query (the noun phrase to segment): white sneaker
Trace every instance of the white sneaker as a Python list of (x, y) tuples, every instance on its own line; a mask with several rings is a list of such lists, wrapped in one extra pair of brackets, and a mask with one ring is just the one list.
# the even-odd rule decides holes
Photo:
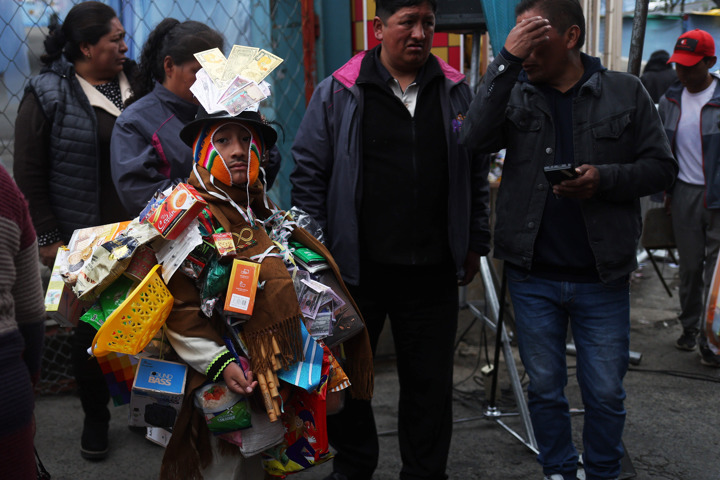
[(554, 474), (548, 477), (549, 476), (544, 476), (544, 480), (564, 480), (564, 477), (560, 474)]

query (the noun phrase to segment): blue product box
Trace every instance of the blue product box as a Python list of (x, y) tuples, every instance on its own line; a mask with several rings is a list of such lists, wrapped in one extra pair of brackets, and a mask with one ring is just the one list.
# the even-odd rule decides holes
[(129, 417), (129, 426), (152, 426), (170, 429), (174, 424), (182, 404), (186, 381), (187, 365), (151, 358), (140, 358), (132, 390)]

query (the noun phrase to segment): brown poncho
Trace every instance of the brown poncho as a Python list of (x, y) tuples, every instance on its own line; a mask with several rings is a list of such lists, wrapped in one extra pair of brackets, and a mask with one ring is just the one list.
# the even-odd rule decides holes
[[(270, 366), (269, 356), (274, 351), (270, 342), (274, 336), (282, 352), (281, 363), (285, 367), (301, 359), (301, 335), (299, 325), (301, 315), (293, 283), (281, 258), (265, 257), (260, 270), (260, 282), (265, 282), (263, 289), (258, 291), (252, 316), (244, 326), (244, 335), (251, 357), (252, 371), (263, 372)], [(189, 479), (201, 478), (199, 468), (208, 466), (212, 459), (210, 433), (203, 418), (193, 406), (192, 392), (206, 381), (205, 375), (190, 369), (184, 402), (163, 459), (160, 478), (166, 480), (181, 478)], [(168, 285), (175, 298), (175, 305), (167, 323), (172, 330), (187, 336), (197, 336), (212, 339), (222, 346), (222, 334), (225, 328), (221, 320), (215, 316), (209, 320), (200, 314), (200, 302), (199, 293), (190, 279), (177, 273)], [(355, 398), (368, 399), (372, 397), (373, 383), (372, 355), (366, 330), (344, 343), (347, 360), (343, 367), (351, 382), (350, 392)], [(192, 174), (189, 183), (194, 186), (207, 202), (213, 215), (226, 231), (237, 233), (250, 226), (234, 206), (211, 195)], [(352, 299), (341, 279), (338, 268), (327, 249), (304, 229), (297, 227), (292, 234), (293, 238), (326, 258), (347, 297)], [(241, 251), (238, 257), (247, 258), (264, 252), (273, 243), (260, 225), (252, 230), (254, 245)], [(265, 207), (262, 185), (257, 182), (249, 191), (251, 208), (257, 218), (265, 219), (273, 213)], [(248, 203), (246, 189), (219, 185), (243, 210)], [(198, 171), (207, 190), (219, 193), (211, 183), (209, 172), (199, 166)], [(221, 441), (222, 452), (239, 454), (237, 447)]]

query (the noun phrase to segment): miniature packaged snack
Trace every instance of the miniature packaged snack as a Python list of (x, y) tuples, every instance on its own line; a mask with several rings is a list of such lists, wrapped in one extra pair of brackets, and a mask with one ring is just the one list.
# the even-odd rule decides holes
[(211, 383), (199, 388), (195, 394), (195, 405), (202, 410), (210, 431), (216, 434), (231, 432), (251, 427), (251, 417), (247, 400), (241, 395), (230, 391), (224, 382)]
[(139, 245), (136, 239), (129, 237), (125, 237), (121, 235), (115, 239), (104, 242), (95, 249), (92, 256), (79, 272), (73, 290), (81, 300), (93, 300), (99, 296), (101, 292), (123, 273), (130, 262), (133, 253)]
[(188, 184), (181, 183), (164, 199), (147, 213), (144, 219), (153, 225), (164, 238), (170, 240), (177, 238), (184, 229), (194, 220), (207, 204), (202, 198), (194, 187)]
[(202, 284), (201, 295), (201, 310), (208, 318), (211, 317), (216, 304), (220, 296), (226, 291), (230, 276), (231, 270), (231, 264), (227, 263), (220, 263), (217, 257), (212, 257), (206, 268), (207, 272), (204, 276), (204, 280)]
[(227, 232), (223, 232), (221, 233), (216, 233), (212, 235), (218, 254), (222, 257), (232, 257), (236, 255), (236, 250), (233, 238), (231, 233)]
[(136, 218), (135, 220), (77, 230), (74, 233), (69, 244), (69, 251), (68, 260), (60, 271), (66, 283), (73, 286), (73, 291), (81, 301), (94, 301), (100, 293), (126, 270), (136, 252), (143, 245), (160, 236), (152, 225), (143, 225)]
[(140, 246), (136, 251), (133, 256), (125, 271), (125, 275), (139, 282), (143, 280), (154, 266), (158, 263), (155, 253), (149, 246)]
[(67, 246), (60, 246), (52, 271), (45, 298), (45, 308), (49, 317), (63, 327), (76, 327), (80, 317), (83, 312), (84, 306), (64, 281), (61, 272), (62, 266), (68, 264), (66, 259), (68, 252)]
[(138, 282), (124, 275), (122, 275), (105, 289), (100, 295), (98, 300), (103, 311), (105, 318), (108, 318), (123, 302), (134, 289)]
[(105, 321), (106, 317), (100, 304), (98, 299), (79, 319), (91, 325), (97, 330), (101, 328)]
[(77, 279), (77, 275), (84, 266), (92, 257), (94, 250), (101, 244), (114, 238), (128, 226), (130, 222), (123, 222), (75, 230), (68, 244), (67, 260), (67, 264), (63, 266), (61, 272), (66, 279), (66, 282), (73, 285)]
[(184, 274), (196, 280), (200, 278), (206, 266), (212, 259), (214, 254), (214, 250), (212, 246), (206, 242), (203, 243), (194, 248), (181, 264), (180, 269)]
[(247, 317), (252, 315), (261, 264), (235, 259), (233, 262), (230, 279), (228, 286), (224, 309), (227, 314), (232, 316)]

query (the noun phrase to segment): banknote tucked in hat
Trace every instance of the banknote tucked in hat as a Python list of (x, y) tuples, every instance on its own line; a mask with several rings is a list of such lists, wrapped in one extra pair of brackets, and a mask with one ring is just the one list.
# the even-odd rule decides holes
[(226, 162), (215, 147), (213, 137), (221, 128), (229, 123), (239, 123), (250, 135), (250, 144), (248, 150), (247, 185), (253, 185), (258, 177), (259, 169), (263, 157), (276, 142), (277, 134), (273, 127), (268, 124), (258, 112), (259, 103), (270, 95), (270, 85), (263, 79), (284, 60), (269, 52), (253, 47), (234, 45), (229, 60), (216, 48), (194, 54), (202, 67), (196, 74), (196, 82), (189, 88), (200, 104), (196, 119), (185, 126), (180, 133), (181, 139), (192, 148), (195, 164), (207, 170), (211, 176), (211, 181), (218, 180), (225, 185), (232, 185), (232, 177)]

